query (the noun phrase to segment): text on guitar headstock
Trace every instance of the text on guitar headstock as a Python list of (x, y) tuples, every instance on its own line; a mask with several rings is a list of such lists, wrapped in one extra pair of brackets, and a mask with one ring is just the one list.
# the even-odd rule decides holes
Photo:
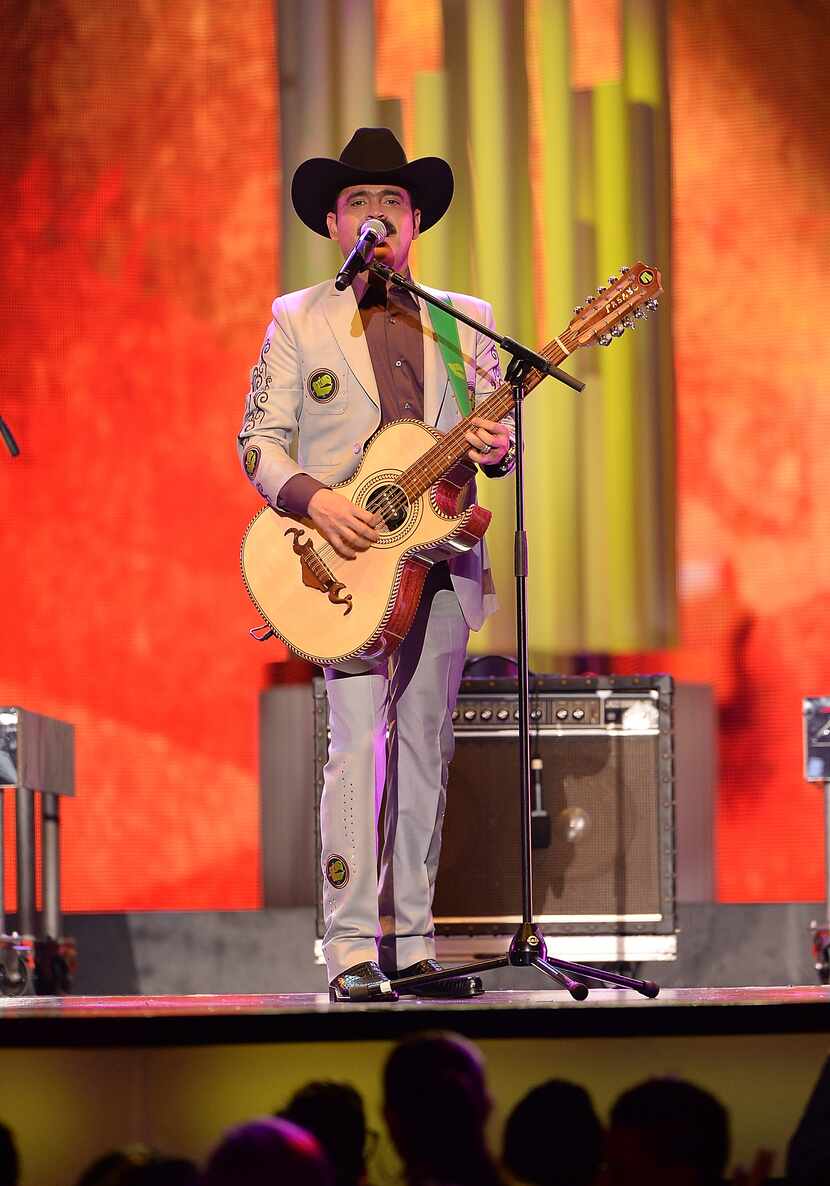
[(610, 277), (608, 286), (602, 286), (581, 306), (577, 307), (564, 337), (575, 342), (575, 346), (584, 346), (594, 343), (606, 346), (636, 324), (636, 319), (646, 318), (648, 311), (656, 308), (662, 288), (660, 274), (657, 269), (639, 261), (631, 266), (621, 269), (619, 276)]

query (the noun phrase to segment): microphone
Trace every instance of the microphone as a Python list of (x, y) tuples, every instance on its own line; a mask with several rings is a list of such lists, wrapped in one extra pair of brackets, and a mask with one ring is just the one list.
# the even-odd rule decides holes
[(537, 755), (531, 759), (534, 804), (531, 813), (531, 845), (534, 849), (551, 847), (551, 821), (550, 816), (544, 806), (542, 773), (543, 763), (541, 757)]
[(335, 287), (339, 292), (351, 285), (357, 274), (366, 269), (373, 257), (375, 248), (387, 238), (387, 226), (379, 219), (371, 218), (365, 221), (361, 227), (359, 235), (354, 247), (344, 262), (335, 279)]

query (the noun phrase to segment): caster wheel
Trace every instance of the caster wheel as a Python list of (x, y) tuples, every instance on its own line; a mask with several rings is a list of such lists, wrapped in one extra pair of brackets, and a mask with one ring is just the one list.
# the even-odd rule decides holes
[(29, 987), (29, 980), (28, 967), (23, 959), (17, 958), (16, 965), (11, 972), (5, 963), (0, 963), (0, 994), (9, 997), (15, 997), (27, 995), (27, 991)]

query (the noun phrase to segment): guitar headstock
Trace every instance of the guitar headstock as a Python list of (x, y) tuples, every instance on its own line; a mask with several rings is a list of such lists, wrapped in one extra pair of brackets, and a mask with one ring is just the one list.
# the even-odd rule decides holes
[(599, 287), (596, 294), (576, 309), (568, 328), (568, 336), (575, 338), (580, 347), (596, 342), (600, 345), (609, 345), (613, 339), (622, 336), (626, 328), (633, 328), (637, 320), (647, 316), (647, 311), (657, 307), (659, 295), (662, 291), (660, 272), (640, 261), (630, 267), (622, 268), (619, 277), (610, 277), (608, 286)]

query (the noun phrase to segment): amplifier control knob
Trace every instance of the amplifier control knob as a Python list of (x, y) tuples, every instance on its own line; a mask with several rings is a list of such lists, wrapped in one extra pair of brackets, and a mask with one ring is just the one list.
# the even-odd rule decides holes
[(543, 714), (541, 709), (533, 709), (530, 714), (530, 720), (537, 721), (541, 720)]
[(488, 721), (492, 719), (493, 714), (491, 709), (483, 709), (480, 714), (480, 719), (483, 721)]
[(513, 713), (513, 718), (516, 720), (520, 719), (519, 718), (519, 711), (517, 708)]
[(556, 712), (557, 719), (562, 720), (566, 720), (568, 717), (568, 709), (564, 707), (560, 707)]
[(504, 721), (509, 719), (510, 714), (509, 710), (505, 708), (500, 708), (497, 712), (496, 716), (499, 721)]
[(460, 714), (458, 708), (454, 708), (452, 712), (452, 721), (454, 722), (458, 721)]
[(475, 709), (468, 709), (464, 711), (464, 719), (469, 722), (475, 720), (477, 713)]
[(583, 708), (574, 708), (572, 715), (574, 720), (580, 721), (584, 719), (585, 714)]

